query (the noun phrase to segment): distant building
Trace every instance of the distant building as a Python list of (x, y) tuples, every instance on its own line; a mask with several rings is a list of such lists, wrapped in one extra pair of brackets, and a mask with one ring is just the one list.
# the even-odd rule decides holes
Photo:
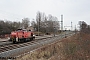
[(34, 31), (34, 28), (31, 26), (26, 29), (29, 30)]

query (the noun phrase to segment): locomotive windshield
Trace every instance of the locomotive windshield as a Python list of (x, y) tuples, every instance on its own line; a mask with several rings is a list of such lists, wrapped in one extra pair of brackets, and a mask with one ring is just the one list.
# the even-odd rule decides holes
[(18, 29), (15, 31), (19, 31), (23, 29)]

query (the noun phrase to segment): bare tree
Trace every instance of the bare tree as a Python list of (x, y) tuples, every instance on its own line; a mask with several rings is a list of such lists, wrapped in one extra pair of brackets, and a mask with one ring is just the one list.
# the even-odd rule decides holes
[(25, 28), (26, 29), (29, 25), (30, 24), (29, 21), (30, 23), (29, 18), (25, 18), (23, 19), (22, 20), (22, 28)]
[(59, 24), (57, 17), (55, 17), (51, 15), (49, 15), (48, 18), (48, 25), (50, 29), (48, 29), (52, 32), (54, 32), (54, 27), (57, 31), (58, 30), (60, 25)]
[(55, 17), (51, 15), (46, 16), (45, 13), (37, 12), (36, 18), (36, 22), (33, 22), (32, 20), (32, 24), (36, 29), (37, 31), (44, 32), (44, 33), (47, 32), (54, 32), (54, 29), (58, 30), (60, 25), (59, 24), (57, 17)]
[(39, 32), (41, 31), (41, 12), (38, 11), (36, 16), (37, 26), (38, 34), (39, 36)]
[(80, 28), (80, 32), (89, 33), (90, 33), (90, 25), (87, 25), (87, 23), (83, 21), (79, 21)]

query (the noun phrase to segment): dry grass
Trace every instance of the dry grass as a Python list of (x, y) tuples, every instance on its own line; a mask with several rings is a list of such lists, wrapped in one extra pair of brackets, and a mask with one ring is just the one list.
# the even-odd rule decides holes
[(38, 49), (35, 51), (22, 57), (21, 57), (18, 59), (16, 60), (90, 60), (90, 47), (89, 49), (90, 45), (90, 35), (89, 34), (85, 34), (83, 32), (80, 36), (80, 34), (73, 35), (73, 36), (68, 38), (64, 38), (63, 40), (56, 42), (55, 43), (44, 46), (39, 49)]
[(34, 51), (31, 53), (17, 59), (18, 60), (47, 60), (53, 56), (59, 54), (60, 52), (60, 50), (62, 46), (61, 45), (63, 44), (59, 43), (54, 43), (52, 44), (51, 44), (44, 46), (39, 49), (38, 49), (35, 51)]
[(81, 33), (81, 35), (78, 34), (71, 37), (67, 39), (62, 41), (63, 47), (63, 52), (62, 52), (65, 57), (65, 60), (90, 60), (90, 47), (89, 49), (90, 45), (90, 35), (88, 34)]

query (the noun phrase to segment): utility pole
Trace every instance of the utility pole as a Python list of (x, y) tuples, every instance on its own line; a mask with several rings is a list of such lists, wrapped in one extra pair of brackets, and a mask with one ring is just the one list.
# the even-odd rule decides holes
[(55, 26), (54, 28), (54, 38), (55, 36)]
[(76, 33), (76, 24), (75, 26), (75, 35)]
[(38, 37), (40, 34), (39, 35), (40, 30), (40, 26), (41, 16), (39, 13), (38, 24)]
[(38, 22), (38, 37), (39, 35), (39, 20)]
[(40, 19), (38, 22), (38, 37), (40, 34), (39, 35), (40, 28)]
[(61, 32), (63, 32), (63, 15), (61, 15)]
[[(61, 15), (61, 33), (63, 32), (63, 15)], [(61, 39), (63, 35), (61, 34)]]
[(71, 32), (72, 30), (72, 21), (71, 23)]

